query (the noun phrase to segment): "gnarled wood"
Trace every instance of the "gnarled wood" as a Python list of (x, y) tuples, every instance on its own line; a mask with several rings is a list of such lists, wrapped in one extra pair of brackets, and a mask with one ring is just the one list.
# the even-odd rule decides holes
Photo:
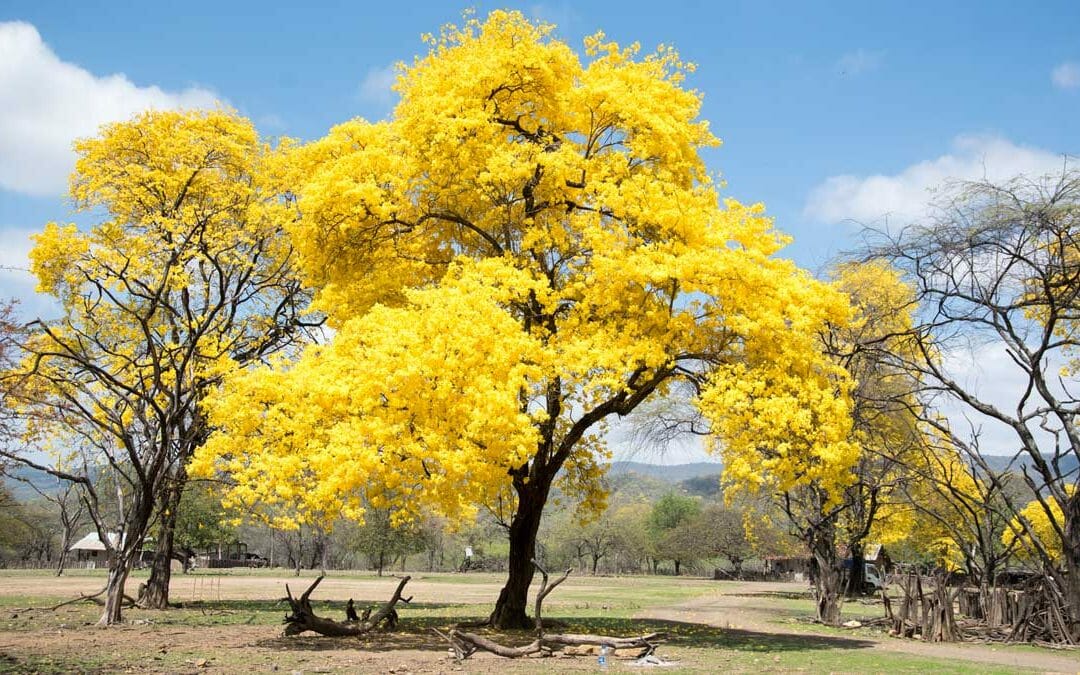
[(512, 647), (500, 644), (488, 638), (454, 628), (447, 633), (432, 629), (450, 644), (458, 661), (464, 660), (477, 651), (482, 650), (507, 658), (519, 658), (537, 654), (550, 655), (555, 651), (568, 646), (596, 646), (614, 649), (641, 648), (641, 656), (652, 654), (667, 634), (657, 633), (633, 637), (614, 637), (586, 634), (557, 634), (545, 635), (543, 631), (542, 606), (544, 599), (569, 576), (571, 569), (567, 569), (560, 578), (549, 584), (549, 576), (545, 569), (533, 560), (533, 564), (543, 577), (535, 602), (535, 639), (526, 645)]
[(401, 577), (393, 596), (376, 612), (369, 616), (366, 611), (362, 620), (354, 620), (338, 621), (316, 615), (311, 607), (310, 600), (311, 593), (325, 577), (320, 575), (299, 598), (294, 598), (286, 583), (287, 599), (292, 609), (291, 613), (285, 617), (285, 635), (296, 635), (309, 630), (329, 637), (346, 637), (362, 635), (384, 623), (387, 629), (392, 629), (397, 625), (398, 615), (395, 607), (398, 602), (407, 604), (412, 601), (412, 596), (406, 598), (402, 597), (403, 589), (411, 577), (407, 576)]

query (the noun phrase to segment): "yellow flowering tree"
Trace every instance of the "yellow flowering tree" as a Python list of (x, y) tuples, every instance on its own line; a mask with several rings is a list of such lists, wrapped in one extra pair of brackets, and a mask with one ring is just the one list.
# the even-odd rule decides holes
[(889, 368), (880, 357), (888, 349), (898, 349), (900, 337), (910, 325), (911, 291), (887, 265), (841, 265), (835, 272), (835, 287), (850, 296), (855, 314), (849, 322), (832, 324), (820, 334), (821, 349), (830, 356), (827, 361), (792, 360), (780, 355), (761, 360), (768, 376), (762, 383), (749, 376), (750, 368), (744, 363), (727, 364), (713, 372), (713, 385), (701, 398), (701, 410), (712, 424), (716, 444), (725, 461), (724, 478), (732, 495), (741, 490), (775, 495), (795, 534), (803, 542), (814, 560), (818, 619), (831, 624), (839, 623), (844, 579), (848, 574), (838, 552), (838, 544), (845, 543), (853, 562), (852, 586), (862, 590), (862, 545), (872, 533), (880, 540), (890, 540), (906, 527), (900, 489), (906, 476), (901, 458), (917, 443), (918, 432), (908, 406), (915, 384), (907, 373)]
[[(30, 255), (39, 291), (54, 296), (61, 307), (60, 319), (35, 321), (23, 346), (21, 408), (30, 415), (31, 440), (57, 451), (51, 464), (37, 466), (79, 485), (85, 502), (93, 507), (103, 503), (94, 484), (98, 475), (114, 478), (121, 512), (111, 516), (94, 507), (90, 514), (111, 557), (102, 624), (120, 621), (125, 578), (149, 528), (158, 518), (160, 538), (171, 547), (187, 459), (208, 433), (200, 401), (225, 372), (292, 344), (299, 331), (305, 298), (292, 267), (293, 252), (281, 225), (293, 217), (289, 203), (281, 195), (271, 149), (260, 141), (251, 123), (232, 112), (147, 112), (130, 121), (103, 126), (99, 137), (77, 142), (77, 165), (71, 181), (71, 195), (77, 207), (98, 222), (87, 228), (50, 223), (37, 235)], [(156, 604), (167, 604), (169, 559), (159, 559), (153, 586), (162, 589)]]
[[(429, 38), (430, 51), (399, 71), (400, 102), (387, 122), (350, 121), (292, 154), (301, 218), (290, 227), (305, 271), (336, 334), (331, 344), (309, 351), (300, 362), (252, 373), (229, 383), (211, 413), (222, 431), (198, 456), (199, 472), (227, 471), (237, 483), (234, 498), (253, 505), (294, 503), (296, 518), (330, 509), (360, 518), (363, 499), (394, 506), (399, 520), (413, 517), (421, 501), (455, 518), (487, 500), (511, 504), (509, 576), (490, 619), (497, 626), (529, 626), (525, 608), (541, 515), (556, 477), (589, 506), (600, 507), (605, 422), (630, 412), (681, 378), (704, 390), (728, 385), (714, 371), (739, 367), (742, 387), (801, 389), (818, 378), (819, 345), (813, 336), (828, 322), (846, 320), (845, 298), (775, 254), (786, 243), (759, 206), (721, 200), (699, 152), (719, 143), (699, 116), (702, 95), (682, 85), (691, 68), (668, 46), (642, 57), (638, 46), (622, 47), (598, 34), (586, 39), (584, 59), (552, 35), (553, 26), (531, 23), (518, 12), (497, 11)], [(778, 427), (805, 413), (797, 408), (777, 408)], [(825, 416), (846, 414), (843, 406), (829, 406)]]
[(1003, 541), (1013, 511), (1012, 502), (1021, 481), (1013, 474), (997, 471), (977, 459), (978, 455), (950, 430), (946, 419), (938, 419), (931, 427), (920, 450), (909, 458), (907, 465), (914, 478), (905, 487), (916, 524), (909, 539), (914, 547), (934, 553), (935, 561), (950, 571), (963, 571), (972, 583), (979, 584), (982, 608), (989, 610), (997, 575), (1016, 548), (1016, 541)]
[[(1054, 566), (1060, 566), (1063, 559), (1062, 543), (1063, 537), (1064, 518), (1060, 505), (1055, 501), (1037, 498), (1027, 503), (1011, 520), (1008, 527), (1002, 534), (1002, 544), (1009, 549), (1016, 548), (1023, 560), (1038, 563), (1045, 561)], [(1076, 491), (1074, 486), (1069, 486), (1066, 491), (1071, 494)]]

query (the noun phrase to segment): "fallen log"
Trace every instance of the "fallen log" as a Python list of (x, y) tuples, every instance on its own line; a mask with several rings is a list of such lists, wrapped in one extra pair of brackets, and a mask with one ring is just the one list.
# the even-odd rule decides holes
[(363, 635), (384, 624), (389, 631), (397, 625), (398, 615), (395, 607), (399, 601), (406, 604), (412, 601), (412, 596), (406, 598), (402, 597), (403, 589), (411, 577), (407, 576), (401, 577), (398, 586), (390, 599), (376, 612), (370, 615), (366, 611), (363, 618), (358, 620), (349, 618), (345, 621), (338, 621), (316, 615), (311, 606), (310, 595), (324, 578), (321, 574), (299, 598), (294, 598), (286, 583), (287, 598), (292, 610), (285, 618), (285, 635), (290, 636), (310, 631), (329, 637), (347, 637)]
[(588, 634), (559, 634), (547, 635), (542, 638), (544, 644), (564, 646), (580, 646), (585, 645), (607, 647), (611, 649), (648, 649), (646, 653), (639, 656), (654, 652), (659, 641), (666, 637), (665, 633), (654, 632), (646, 635), (629, 637), (611, 637)]
[(560, 578), (549, 584), (549, 576), (545, 569), (534, 560), (533, 564), (543, 577), (535, 602), (535, 639), (528, 644), (515, 647), (501, 644), (483, 636), (463, 631), (456, 627), (445, 633), (436, 629), (432, 629), (450, 644), (456, 658), (460, 662), (480, 650), (507, 658), (519, 658), (537, 654), (549, 656), (555, 651), (570, 646), (589, 646), (606, 647), (613, 650), (635, 648), (642, 650), (638, 657), (651, 655), (667, 634), (658, 632), (632, 637), (616, 637), (587, 634), (545, 634), (543, 629), (542, 606), (544, 599), (569, 576), (571, 569), (567, 569)]

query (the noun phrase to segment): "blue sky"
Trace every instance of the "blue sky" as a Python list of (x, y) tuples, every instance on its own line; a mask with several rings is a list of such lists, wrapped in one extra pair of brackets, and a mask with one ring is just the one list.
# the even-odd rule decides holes
[[(434, 31), (472, 5), (482, 17), (490, 9), (509, 6), (558, 25), (557, 34), (579, 49), (582, 37), (600, 29), (619, 42), (671, 43), (700, 68), (688, 83), (705, 94), (704, 115), (725, 144), (706, 158), (728, 181), (727, 193), (744, 201), (763, 201), (782, 229), (796, 238), (787, 255), (819, 271), (832, 255), (853, 245), (860, 224), (902, 223), (922, 213), (929, 188), (948, 178), (1002, 177), (1060, 169), (1062, 154), (1080, 155), (1080, 2), (655, 2), (510, 4), (425, 2), (367, 3), (188, 2), (184, 3), (4, 1), (0, 11), (0, 267), (24, 268), (29, 234), (49, 220), (71, 218), (63, 192), (73, 138), (91, 134), (99, 123), (125, 118), (144, 107), (199, 106), (221, 100), (250, 117), (264, 134), (316, 139), (332, 125), (355, 116), (378, 118), (390, 114), (394, 98), (388, 88), (393, 64), (422, 52), (421, 33)], [(28, 313), (48, 312), (48, 305), (33, 298), (31, 281), (23, 271), (0, 268), (0, 296), (20, 296)]]
[[(780, 227), (796, 238), (787, 255), (817, 270), (836, 252), (851, 245), (858, 222), (897, 221), (918, 212), (928, 185), (951, 175), (966, 177), (974, 171), (1003, 174), (1055, 165), (1063, 153), (1080, 154), (1080, 2), (864, 3), (668, 2), (520, 4), (522, 12), (558, 24), (558, 34), (575, 46), (598, 28), (620, 42), (671, 43), (700, 67), (689, 83), (705, 94), (704, 114), (725, 144), (707, 159), (728, 181), (727, 193), (744, 201), (764, 201)], [(0, 8), (0, 178), (1, 264), (18, 266), (27, 232), (71, 214), (62, 194), (72, 138), (91, 133), (98, 123), (128, 116), (139, 106), (201, 105), (219, 98), (253, 119), (264, 134), (285, 134), (312, 140), (351, 116), (384, 117), (394, 102), (388, 87), (393, 64), (422, 52), (420, 34), (459, 19), (464, 5), (441, 2), (359, 3), (187, 2), (181, 10), (165, 3), (6, 1)], [(0, 295), (27, 295), (25, 278), (0, 274)], [(508, 5), (476, 3), (478, 14)]]

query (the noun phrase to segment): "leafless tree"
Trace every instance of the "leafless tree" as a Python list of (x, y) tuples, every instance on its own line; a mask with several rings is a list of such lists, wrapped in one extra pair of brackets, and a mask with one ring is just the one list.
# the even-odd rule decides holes
[[(1076, 421), (1080, 403), (1076, 390), (1076, 361), (1080, 306), (1080, 174), (1067, 159), (1060, 174), (1039, 178), (1022, 177), (1006, 182), (970, 182), (949, 186), (928, 220), (895, 233), (871, 233), (863, 257), (887, 260), (904, 271), (920, 302), (919, 322), (912, 335), (917, 348), (909, 354), (893, 354), (897, 366), (916, 374), (923, 386), (923, 423), (950, 434), (958, 416), (966, 415), (984, 437), (1002, 431), (1007, 439), (991, 451), (1007, 453), (1053, 524), (1064, 555), (1059, 564), (1025, 518), (1018, 521), (1064, 601), (1073, 638), (1080, 638), (1080, 494), (1074, 489), (1080, 457), (1080, 433)], [(974, 383), (970, 376), (971, 365), (982, 362), (1010, 366), (1008, 381)], [(985, 443), (961, 443), (980, 470), (987, 469)]]

